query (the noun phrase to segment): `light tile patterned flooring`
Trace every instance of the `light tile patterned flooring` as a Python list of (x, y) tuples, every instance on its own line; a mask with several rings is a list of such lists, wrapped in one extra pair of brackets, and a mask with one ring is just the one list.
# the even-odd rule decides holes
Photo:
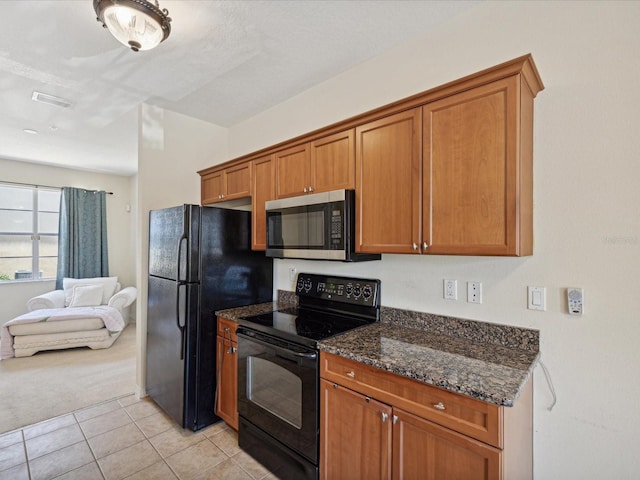
[(132, 395), (103, 403), (0, 435), (0, 480), (104, 480), (176, 480), (275, 480), (275, 477), (238, 447), (236, 433), (222, 422), (196, 432), (180, 428), (150, 399), (139, 400)]

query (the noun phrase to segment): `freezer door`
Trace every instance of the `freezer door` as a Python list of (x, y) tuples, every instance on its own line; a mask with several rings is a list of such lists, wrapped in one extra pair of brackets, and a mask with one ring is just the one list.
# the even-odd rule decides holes
[(197, 292), (197, 285), (185, 284), (149, 275), (148, 294), (146, 380), (146, 391), (164, 410), (182, 426), (186, 427), (185, 407), (189, 409), (189, 396), (185, 386), (185, 372), (190, 364), (189, 327), (197, 323), (191, 311), (189, 296), (193, 291)]
[(251, 212), (204, 207), (202, 211), (201, 267), (202, 313), (203, 318), (215, 318), (214, 311), (223, 309), (271, 301), (273, 292), (272, 286), (273, 278), (273, 260), (265, 256), (264, 252), (251, 250)]
[(151, 211), (149, 219), (149, 274), (157, 277), (184, 281), (190, 283), (199, 281), (199, 262), (200, 214), (201, 207), (196, 205), (182, 205), (180, 206)]

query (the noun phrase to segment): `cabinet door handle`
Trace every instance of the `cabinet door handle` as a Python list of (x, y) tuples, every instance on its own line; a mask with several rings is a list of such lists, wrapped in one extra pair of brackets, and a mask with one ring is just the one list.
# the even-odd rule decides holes
[(415, 243), (413, 243), (412, 246), (413, 250), (416, 251), (417, 251), (418, 247), (419, 246)]
[(237, 347), (229, 347), (229, 349), (227, 351), (228, 354), (232, 354), (236, 353), (237, 349)]
[(387, 421), (388, 417), (388, 414), (384, 412), (382, 412), (381, 415), (382, 421), (383, 423)]
[(429, 246), (427, 243), (428, 242), (423, 242), (422, 247), (423, 251), (427, 250)]
[(355, 378), (355, 372), (351, 371), (347, 372), (346, 371), (346, 375), (351, 378)]
[(398, 416), (397, 415), (393, 415), (393, 419), (392, 421), (394, 425), (396, 424), (398, 420)]
[(305, 193), (309, 192), (308, 191), (307, 187), (304, 187), (303, 192)]
[(434, 408), (439, 410), (444, 411), (446, 409), (445, 405), (441, 402), (438, 403), (433, 405)]
[(310, 186), (308, 189), (309, 194), (310, 193), (314, 191), (313, 187)]

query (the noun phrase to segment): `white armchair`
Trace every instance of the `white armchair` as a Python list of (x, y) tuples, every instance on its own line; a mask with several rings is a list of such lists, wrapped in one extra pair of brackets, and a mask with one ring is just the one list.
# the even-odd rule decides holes
[[(28, 300), (26, 305), (28, 311), (33, 311), (41, 309), (61, 308), (65, 308), (65, 294), (64, 290), (54, 290), (32, 298)], [(116, 285), (116, 293), (108, 299), (108, 306), (118, 309), (124, 317), (125, 309), (135, 301), (137, 294), (137, 289), (134, 287), (127, 287), (121, 290), (118, 282)]]
[[(122, 330), (114, 332), (107, 329), (101, 317), (94, 316), (93, 309), (79, 308), (74, 312), (82, 312), (72, 319), (61, 319), (57, 321), (43, 321), (15, 324), (7, 327), (12, 338), (13, 348), (16, 357), (32, 355), (41, 350), (51, 350), (87, 346), (93, 349), (110, 347), (118, 337)], [(62, 312), (52, 313), (51, 309), (67, 311), (73, 311), (75, 307), (90, 307), (109, 306), (119, 311), (125, 326), (129, 323), (129, 306), (136, 300), (137, 290), (134, 286), (121, 289), (116, 277), (99, 277), (87, 279), (63, 279), (63, 290), (54, 290), (30, 299), (27, 303), (28, 312), (47, 309), (46, 315), (58, 315)]]

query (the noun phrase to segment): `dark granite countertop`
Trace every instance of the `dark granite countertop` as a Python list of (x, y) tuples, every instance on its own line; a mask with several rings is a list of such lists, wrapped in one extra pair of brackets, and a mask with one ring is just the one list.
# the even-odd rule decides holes
[(218, 316), (223, 317), (230, 320), (237, 321), (241, 318), (265, 313), (277, 310), (283, 306), (278, 307), (278, 302), (266, 302), (268, 303), (257, 304), (244, 307), (238, 307), (214, 312)]
[[(382, 306), (380, 322), (355, 329), (319, 342), (319, 349), (327, 352), (447, 390), (498, 405), (512, 406), (529, 378), (538, 360), (539, 354), (539, 332), (535, 330), (390, 308)], [(217, 315), (233, 320), (294, 305), (296, 299), (279, 290), (278, 301), (218, 311)]]
[(388, 323), (375, 323), (320, 342), (320, 349), (352, 360), (454, 392), (499, 405), (512, 406), (529, 377), (538, 357), (538, 353), (495, 345), (479, 343), (466, 339)]

